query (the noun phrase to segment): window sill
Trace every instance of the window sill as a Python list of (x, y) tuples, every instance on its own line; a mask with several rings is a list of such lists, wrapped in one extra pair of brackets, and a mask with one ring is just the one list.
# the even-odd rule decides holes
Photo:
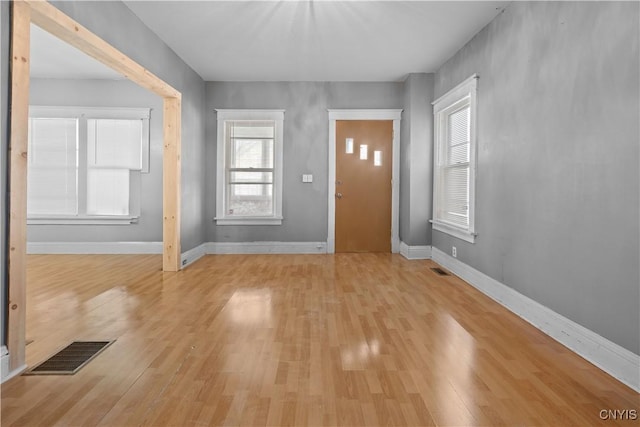
[(216, 225), (281, 225), (283, 218), (281, 217), (253, 217), (219, 218), (218, 217), (214, 218)]
[(448, 234), (452, 236), (471, 243), (475, 243), (475, 238), (477, 234), (464, 229), (459, 228), (445, 223), (432, 220), (430, 220), (433, 230), (435, 230)]
[(128, 225), (137, 223), (139, 217), (135, 216), (53, 216), (33, 216), (27, 218), (27, 224), (30, 225)]

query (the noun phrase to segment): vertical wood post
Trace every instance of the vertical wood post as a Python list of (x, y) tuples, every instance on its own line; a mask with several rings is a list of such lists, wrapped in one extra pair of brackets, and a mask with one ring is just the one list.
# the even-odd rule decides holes
[(181, 97), (165, 97), (164, 102), (164, 111), (163, 115), (164, 125), (163, 172), (163, 271), (179, 271), (181, 254), (180, 247), (180, 214), (181, 162), (180, 158), (181, 148)]
[(9, 208), (10, 214), (8, 264), (9, 287), (8, 308), (8, 320), (9, 324), (7, 345), (10, 353), (10, 372), (25, 366), (26, 300), (26, 221), (27, 199), (27, 155), (30, 64), (30, 6), (22, 2), (12, 2), (11, 75), (11, 80), (9, 162)]

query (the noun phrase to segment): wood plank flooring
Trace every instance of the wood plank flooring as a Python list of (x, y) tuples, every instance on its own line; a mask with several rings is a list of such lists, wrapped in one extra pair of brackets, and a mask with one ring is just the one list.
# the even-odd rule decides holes
[(539, 426), (638, 425), (638, 420), (601, 420), (600, 410), (635, 410), (640, 416), (640, 396), (452, 275), (443, 278), (431, 271), (432, 261), (409, 261), (395, 254), (343, 254), (335, 255), (245, 255), (207, 256), (180, 273), (162, 273), (162, 256), (29, 255), (27, 327), (27, 362), (31, 367), (74, 340), (118, 340), (74, 376), (19, 376), (2, 385), (2, 426), (68, 425), (105, 426), (266, 426), (411, 426), (534, 425)]

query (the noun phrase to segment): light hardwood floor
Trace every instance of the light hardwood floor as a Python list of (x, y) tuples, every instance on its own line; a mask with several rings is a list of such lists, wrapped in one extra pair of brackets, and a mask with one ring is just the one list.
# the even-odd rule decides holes
[(638, 425), (638, 421), (600, 420), (600, 410), (640, 410), (640, 396), (455, 277), (439, 277), (429, 268), (437, 265), (430, 261), (408, 261), (395, 254), (343, 254), (339, 255), (247, 255), (207, 256), (180, 273), (163, 273), (161, 256), (32, 255), (28, 257), (28, 288), (27, 359), (29, 366), (41, 361), (73, 340), (118, 339), (115, 343), (74, 376), (19, 376), (2, 385), (2, 425), (200, 426), (219, 425), (265, 426), (486, 425)]

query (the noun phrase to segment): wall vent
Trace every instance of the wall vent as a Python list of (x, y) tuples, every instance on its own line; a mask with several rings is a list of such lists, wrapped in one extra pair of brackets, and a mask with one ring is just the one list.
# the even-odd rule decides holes
[(115, 341), (75, 341), (48, 359), (23, 374), (24, 375), (73, 375), (88, 363), (111, 344)]
[(439, 267), (434, 267), (430, 269), (435, 272), (437, 274), (441, 276), (449, 276), (450, 274), (446, 271)]

